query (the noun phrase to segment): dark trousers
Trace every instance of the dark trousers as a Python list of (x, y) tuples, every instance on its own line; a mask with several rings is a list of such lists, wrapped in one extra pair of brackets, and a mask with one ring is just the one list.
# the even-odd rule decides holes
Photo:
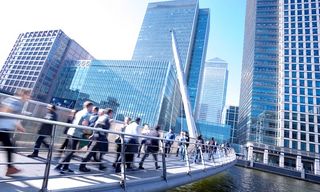
[[(79, 142), (79, 138), (75, 137), (71, 136), (73, 137), (69, 137), (68, 149), (73, 151), (67, 151), (65, 157), (62, 158), (59, 165), (58, 164), (57, 168), (61, 168), (63, 165), (63, 169), (67, 169), (69, 168), (69, 164), (73, 156), (73, 155), (75, 152), (74, 150), (78, 149), (77, 148), (77, 146)], [(68, 163), (66, 164), (61, 164), (63, 163)]]
[(151, 151), (147, 150), (147, 151), (142, 158), (139, 164), (139, 166), (143, 166), (143, 164), (145, 160), (149, 155), (151, 153), (154, 159), (155, 163), (155, 167), (158, 167), (157, 152), (158, 151)]
[(64, 152), (62, 150), (66, 148), (67, 148), (69, 140), (70, 139), (66, 138), (60, 148), (61, 151), (59, 152)]
[(101, 150), (102, 150), (103, 146), (106, 143), (101, 143), (103, 142), (107, 142), (105, 141), (100, 142), (98, 141), (92, 141), (84, 158), (82, 161), (82, 165), (81, 163), (80, 167), (85, 167), (85, 162), (88, 162), (92, 157), (96, 156), (98, 151), (100, 152), (99, 157), (94, 159), (97, 160), (95, 161), (101, 162), (102, 156), (103, 154)]
[(40, 146), (42, 145), (40, 144), (45, 144), (43, 145), (47, 148), (49, 148), (49, 144), (47, 144), (45, 140), (47, 136), (39, 136), (37, 140), (36, 141), (34, 148), (33, 154), (38, 155)]
[[(132, 166), (134, 159), (134, 155), (137, 151), (138, 146), (138, 143), (136, 139), (128, 139), (130, 140), (126, 141), (125, 148), (125, 157), (124, 159), (126, 163), (127, 168), (132, 168)], [(116, 163), (116, 171), (119, 171), (120, 169), (120, 164), (122, 160), (120, 157), (118, 160), (118, 163)]]
[(165, 154), (169, 154), (171, 150), (171, 143), (165, 143)]
[(8, 165), (6, 166), (10, 167), (14, 166), (9, 163), (12, 163), (12, 154), (14, 150), (12, 147), (13, 147), (13, 145), (10, 139), (10, 133), (2, 132), (0, 132), (0, 140), (3, 144), (4, 147), (10, 147), (5, 149), (7, 152), (7, 159)]
[(140, 146), (139, 144), (138, 153), (138, 157), (140, 157), (141, 150), (143, 145), (145, 145), (145, 144), (147, 140), (145, 139), (144, 138), (141, 142)]

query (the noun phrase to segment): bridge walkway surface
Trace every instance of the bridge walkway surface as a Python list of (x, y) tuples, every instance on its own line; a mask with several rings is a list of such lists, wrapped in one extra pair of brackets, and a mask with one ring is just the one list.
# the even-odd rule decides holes
[[(221, 159), (217, 158), (216, 162), (206, 162), (205, 166), (202, 164), (190, 164), (190, 171), (185, 161), (182, 161), (173, 154), (166, 159), (166, 169), (167, 179), (162, 178), (163, 172), (162, 166), (156, 170), (150, 156), (144, 164), (144, 170), (136, 168), (126, 171), (127, 184), (126, 191), (159, 191), (185, 184), (210, 176), (223, 171), (234, 164), (233, 156)], [(78, 171), (78, 164), (80, 163), (81, 155), (79, 153), (71, 162), (70, 168), (74, 170), (74, 173), (63, 174), (53, 169), (57, 163), (59, 158), (53, 158), (50, 170), (50, 178), (48, 184), (48, 191), (124, 191), (123, 186), (120, 185), (121, 175), (115, 172), (112, 163), (114, 160), (114, 155), (104, 155), (104, 161), (107, 168), (105, 171), (100, 171), (96, 165), (89, 165), (91, 173), (83, 173)], [(25, 153), (19, 153), (14, 155), (16, 166), (23, 171), (15, 176), (5, 177), (5, 165), (1, 165), (0, 174), (0, 191), (13, 192), (29, 192), (40, 191), (43, 181), (45, 165), (46, 153), (42, 153), (36, 158), (28, 158)], [(5, 153), (1, 151), (0, 156), (1, 160), (5, 158)], [(135, 158), (135, 161), (139, 161), (141, 158)]]
[[(166, 158), (164, 152), (164, 146), (160, 144), (166, 141), (161, 137), (155, 137), (139, 135), (132, 135), (117, 131), (116, 129), (110, 130), (106, 130), (42, 119), (20, 115), (4, 113), (0, 112), (0, 116), (19, 119), (24, 121), (27, 132), (24, 133), (14, 132), (17, 145), (15, 149), (13, 165), (22, 170), (22, 172), (10, 177), (5, 176), (7, 163), (6, 158), (5, 146), (0, 146), (0, 191), (11, 192), (21, 191), (26, 192), (43, 191), (162, 191), (193, 182), (216, 174), (232, 166), (236, 163), (236, 157), (234, 149), (222, 146), (214, 145), (197, 144), (193, 141), (179, 143), (181, 149), (184, 153), (180, 153), (178, 158), (175, 153), (170, 153)], [(144, 163), (144, 169), (138, 169), (138, 165), (141, 159), (136, 157), (133, 163), (135, 167), (130, 170), (124, 169), (126, 162), (122, 161), (120, 173), (115, 173), (115, 169), (112, 166), (116, 155), (114, 142), (108, 142), (109, 150), (103, 157), (103, 162), (107, 169), (103, 171), (99, 170), (96, 162), (87, 162), (87, 167), (92, 170), (88, 173), (78, 172), (79, 165), (87, 150), (75, 150), (75, 154), (69, 165), (71, 169), (76, 172), (64, 174), (54, 169), (60, 159), (57, 154), (62, 151), (57, 148), (61, 143), (57, 142), (66, 138), (60, 135), (63, 129), (70, 126), (87, 131), (95, 131), (104, 132), (108, 134), (109, 141), (114, 141), (114, 137), (120, 137), (122, 145), (121, 152), (117, 153), (123, 156), (129, 153), (124, 150), (127, 145), (124, 141), (126, 136), (136, 137), (140, 140), (144, 138), (148, 140), (159, 140), (160, 150), (157, 154), (160, 169), (155, 169), (153, 158), (149, 156)], [(40, 148), (39, 157), (31, 158), (27, 157), (33, 149), (33, 143), (38, 135), (32, 128), (36, 127), (37, 123), (41, 123), (52, 124), (52, 134), (47, 138), (50, 142), (49, 149), (44, 148)], [(214, 161), (208, 161), (208, 153), (203, 154), (201, 149), (210, 149), (216, 149), (212, 153)], [(174, 142), (172, 151), (177, 151), (177, 140), (168, 140)], [(198, 161), (193, 164), (196, 152), (198, 151)], [(80, 141), (89, 142), (87, 138)], [(185, 150), (188, 143), (190, 146)], [(182, 156), (186, 161), (180, 159)], [(64, 151), (70, 151), (69, 148)]]

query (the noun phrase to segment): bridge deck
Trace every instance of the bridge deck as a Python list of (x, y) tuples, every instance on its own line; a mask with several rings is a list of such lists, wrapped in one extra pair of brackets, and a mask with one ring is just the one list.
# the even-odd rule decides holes
[[(191, 182), (217, 173), (224, 170), (235, 163), (232, 157), (228, 159), (229, 165), (226, 161), (226, 159), (220, 159), (215, 162), (206, 162), (205, 170), (203, 164), (190, 164), (191, 171), (189, 175), (187, 174), (189, 169), (186, 165), (186, 162), (180, 161), (178, 157), (172, 155), (168, 158), (166, 158), (167, 177), (167, 181), (164, 181), (162, 177), (163, 172), (162, 168), (155, 170), (152, 157), (148, 157), (144, 165), (145, 169), (141, 170), (136, 168), (126, 172), (127, 176), (127, 191), (151, 191), (157, 189), (166, 189)], [(103, 191), (123, 191), (120, 185), (120, 174), (115, 173), (112, 164), (115, 156), (109, 155), (105, 155), (104, 157), (107, 168), (105, 171), (98, 170), (96, 165), (88, 165), (87, 167), (91, 169), (91, 173), (82, 173), (78, 171), (78, 165), (81, 158), (80, 156), (76, 156), (72, 161), (73, 164), (69, 167), (76, 172), (69, 174), (61, 174), (53, 169), (58, 162), (58, 158), (55, 158), (51, 165), (50, 172), (50, 177), (48, 185), (48, 190), (59, 191), (81, 191), (79, 190), (89, 191), (93, 190), (98, 191), (103, 189)], [(25, 153), (14, 154), (15, 163), (22, 163), (15, 166), (22, 170), (22, 172), (12, 177), (8, 177), (4, 176), (6, 170), (5, 165), (0, 165), (0, 185), (1, 191), (11, 192), (12, 191), (18, 191), (29, 192), (38, 191), (41, 189), (45, 167), (44, 163), (46, 157), (45, 153), (40, 154), (40, 158), (28, 158)], [(0, 152), (1, 163), (5, 158), (5, 152)], [(140, 161), (140, 158), (135, 158), (136, 162)], [(26, 163), (40, 163), (38, 164), (24, 164)], [(157, 159), (161, 159), (160, 154)], [(158, 165), (162, 165), (161, 161)]]

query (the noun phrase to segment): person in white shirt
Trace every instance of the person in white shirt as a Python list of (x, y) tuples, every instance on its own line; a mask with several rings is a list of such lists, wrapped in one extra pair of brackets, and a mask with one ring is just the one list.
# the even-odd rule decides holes
[(132, 169), (132, 166), (131, 166), (134, 161), (134, 157), (135, 153), (137, 153), (139, 143), (138, 142), (138, 137), (133, 135), (139, 135), (139, 125), (141, 120), (139, 117), (137, 118), (127, 126), (124, 132), (124, 133), (128, 134), (132, 134), (130, 135), (125, 135), (126, 150), (125, 151), (125, 159), (127, 166), (128, 169)]
[[(73, 173), (74, 171), (70, 169), (69, 168), (69, 164), (71, 160), (79, 142), (83, 135), (85, 130), (77, 128), (72, 127), (70, 127), (67, 133), (69, 138), (68, 148), (72, 150), (68, 151), (66, 155), (55, 168), (55, 170), (60, 171), (61, 174), (68, 173)], [(88, 101), (87, 101), (83, 103), (83, 108), (81, 111), (77, 112), (73, 121), (73, 124), (78, 125), (88, 126), (89, 125), (90, 113), (92, 111), (93, 103)]]

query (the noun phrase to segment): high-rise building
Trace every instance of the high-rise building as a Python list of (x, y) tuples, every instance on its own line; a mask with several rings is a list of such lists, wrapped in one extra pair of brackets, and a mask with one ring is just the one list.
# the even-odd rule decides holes
[(219, 123), (223, 122), (221, 118), (222, 118), (222, 113), (225, 105), (227, 86), (228, 76), (228, 72), (227, 63), (219, 58), (211, 59), (205, 63), (200, 96), (200, 106), (198, 109), (196, 120), (205, 121), (213, 123)]
[(226, 109), (225, 117), (225, 121), (224, 124), (229, 125), (230, 125), (231, 129), (230, 142), (233, 143), (237, 143), (236, 138), (238, 122), (238, 117), (239, 107), (235, 106), (228, 106)]
[[(277, 112), (278, 75), (279, 57), (279, 42), (278, 38), (280, 34), (279, 25), (279, 0), (248, 0), (246, 10), (247, 10), (245, 24), (243, 59), (240, 96), (239, 115), (238, 135), (237, 135), (239, 143), (244, 144), (249, 141), (256, 142), (259, 136), (261, 142), (266, 144), (277, 145), (278, 130), (274, 127), (264, 127), (265, 130), (258, 133), (257, 125), (258, 119), (260, 114), (266, 112)], [(277, 115), (275, 115), (275, 120), (277, 119)]]
[(279, 126), (279, 145), (284, 147), (306, 151), (320, 153), (320, 118), (319, 114), (320, 98), (320, 67), (319, 58), (320, 10), (320, 0), (298, 1), (292, 1), (284, 0), (281, 5), (281, 14), (279, 24), (282, 33), (279, 35), (280, 45), (279, 74), (279, 83), (278, 98), (279, 110), (278, 114)]
[(93, 58), (86, 50), (60, 30), (50, 30), (46, 31), (40, 31), (21, 33), (18, 37), (4, 65), (0, 72), (0, 91), (5, 93), (14, 94), (18, 88), (27, 88), (32, 90), (32, 99), (40, 101), (47, 102), (51, 99), (53, 91), (55, 90), (55, 83), (62, 65), (66, 60), (87, 59), (91, 59)]
[(58, 105), (64, 105), (59, 101), (70, 100), (75, 102), (75, 108), (81, 108), (84, 101), (89, 100), (101, 108), (110, 107), (114, 110), (114, 118), (118, 120), (123, 120), (126, 115), (132, 118), (140, 117), (143, 123), (147, 123), (152, 127), (157, 125), (161, 125), (163, 129), (167, 130), (175, 126), (175, 122), (179, 111), (179, 103), (173, 103), (174, 91), (174, 84), (176, 76), (173, 66), (170, 62), (162, 61), (151, 61), (99, 60), (82, 60), (78, 61), (68, 61), (62, 72), (58, 82), (58, 86), (54, 95), (54, 99), (52, 102)]
[(319, 33), (320, 27), (319, 22), (320, 0), (257, 0), (253, 1), (249, 0), (247, 4), (246, 26), (244, 50), (241, 92), (239, 115), (239, 133), (242, 134), (239, 138), (242, 143), (250, 141), (267, 144), (276, 145), (280, 147), (289, 148), (296, 150), (320, 153), (320, 129), (319, 125), (320, 119), (319, 113), (320, 93)]
[(194, 113), (198, 100), (197, 95), (198, 95), (201, 82), (202, 70), (205, 59), (209, 30), (209, 9), (199, 9), (198, 0), (177, 0), (173, 1), (169, 1), (149, 3), (136, 45), (132, 59), (135, 60), (158, 60), (174, 62), (172, 50), (171, 36), (170, 31), (174, 30), (177, 42), (177, 46), (182, 66), (187, 80), (190, 103)]

